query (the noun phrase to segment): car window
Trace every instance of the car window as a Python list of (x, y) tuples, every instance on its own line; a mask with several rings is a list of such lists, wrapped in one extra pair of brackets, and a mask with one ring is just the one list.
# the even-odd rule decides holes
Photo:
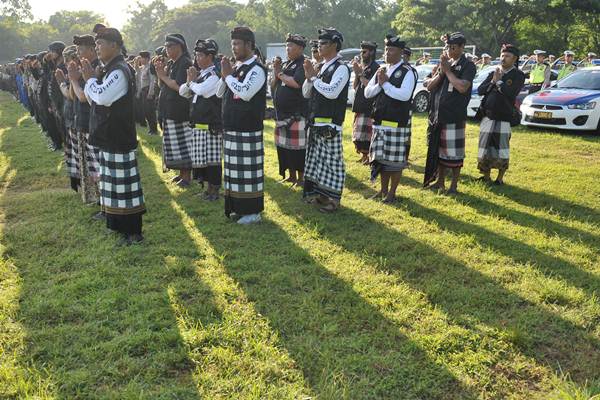
[(566, 77), (557, 83), (556, 87), (560, 89), (571, 88), (583, 89), (590, 90), (600, 90), (600, 69), (595, 70), (586, 70), (576, 71), (570, 75)]

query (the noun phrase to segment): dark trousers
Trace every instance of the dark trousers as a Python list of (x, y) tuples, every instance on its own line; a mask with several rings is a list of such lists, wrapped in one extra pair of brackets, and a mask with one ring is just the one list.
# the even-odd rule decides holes
[(143, 113), (149, 129), (149, 132), (155, 133), (158, 131), (157, 126), (156, 101), (154, 98), (148, 100), (148, 87), (142, 89)]

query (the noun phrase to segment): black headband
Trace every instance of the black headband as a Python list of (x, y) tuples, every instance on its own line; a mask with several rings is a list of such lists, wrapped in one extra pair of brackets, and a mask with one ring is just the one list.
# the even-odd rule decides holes
[(368, 41), (361, 41), (360, 46), (362, 48), (373, 50), (376, 50), (377, 48), (377, 44), (376, 42)]
[(306, 37), (303, 36), (298, 34), (292, 34), (288, 33), (286, 40), (286, 44), (288, 42), (296, 44), (302, 47), (306, 47), (307, 41)]
[(455, 33), (447, 34), (443, 35), (441, 39), (449, 45), (458, 44), (456, 45), (466, 44), (466, 39), (464, 35), (462, 33), (458, 32), (453, 32)]
[(165, 37), (165, 42), (168, 43), (168, 42), (175, 43), (181, 45), (183, 49), (187, 49), (187, 46), (184, 37), (180, 34), (174, 33), (176, 34), (167, 34)]
[(323, 28), (318, 30), (318, 39), (327, 40), (334, 42), (342, 43), (344, 39), (342, 34), (334, 28)]
[(231, 39), (233, 40), (237, 39), (238, 40), (248, 41), (254, 43), (255, 43), (255, 37), (254, 33), (250, 28), (246, 27), (235, 27), (231, 32)]
[(94, 36), (87, 34), (85, 35), (75, 35), (73, 38), (73, 43), (74, 45), (95, 46), (95, 41)]
[(115, 42), (118, 46), (123, 46), (123, 42), (122, 37), (120, 33), (117, 29), (113, 28), (99, 28), (96, 34), (95, 40), (103, 39), (108, 41)]
[(521, 56), (520, 55), (519, 49), (511, 44), (503, 44), (501, 50), (501, 52), (507, 52), (511, 53), (517, 57)]
[(196, 41), (194, 50), (197, 52), (201, 52), (202, 53), (216, 55), (218, 52), (218, 46), (216, 42), (212, 39), (200, 39)]
[(390, 47), (394, 47), (398, 48), (403, 49), (406, 47), (406, 42), (400, 39), (400, 37), (389, 34), (385, 36), (385, 46)]

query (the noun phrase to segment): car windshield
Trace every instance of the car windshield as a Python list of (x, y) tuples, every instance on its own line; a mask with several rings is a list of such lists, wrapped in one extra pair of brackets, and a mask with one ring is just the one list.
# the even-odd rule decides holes
[(594, 70), (585, 70), (577, 71), (568, 76), (561, 80), (555, 86), (560, 89), (565, 89), (570, 88), (592, 90), (600, 90), (600, 69), (596, 69)]

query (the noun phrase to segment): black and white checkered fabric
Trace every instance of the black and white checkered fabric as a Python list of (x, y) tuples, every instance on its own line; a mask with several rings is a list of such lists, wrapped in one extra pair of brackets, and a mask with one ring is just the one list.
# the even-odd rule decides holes
[(78, 143), (77, 132), (70, 128), (67, 131), (64, 149), (65, 162), (67, 173), (71, 178), (79, 178), (80, 176), (79, 168), (78, 149)]
[[(98, 179), (100, 175), (100, 151), (98, 147), (89, 144), (89, 140), (86, 145), (86, 151), (88, 167), (88, 170), (91, 176)], [(86, 133), (88, 141), (89, 139), (89, 135), (90, 134)]]
[(478, 161), (479, 165), (489, 168), (507, 168), (510, 155), (510, 145), (511, 131), (510, 122), (492, 120), (485, 116), (481, 121), (480, 130), (478, 152)]
[(85, 132), (79, 131), (77, 132), (78, 142), (78, 149), (81, 192), (83, 202), (86, 204), (91, 203), (96, 203), (99, 198), (99, 193), (97, 177), (97, 171), (96, 176), (92, 175), (88, 151), (89, 146), (88, 142), (89, 134)]
[(220, 166), (222, 161), (223, 138), (221, 132), (212, 132), (208, 130), (198, 129), (193, 129), (192, 140), (192, 168), (203, 168), (209, 166)]
[(163, 154), (166, 167), (172, 169), (187, 169), (192, 167), (192, 159), (191, 155), (192, 141), (192, 129), (188, 121), (180, 122), (176, 122), (167, 118), (164, 122), (163, 143)]
[(355, 113), (353, 125), (353, 131), (352, 138), (353, 142), (360, 141), (370, 141), (373, 131), (373, 120), (369, 115), (359, 113)]
[(314, 131), (324, 127), (311, 127), (308, 132), (309, 138), (309, 142), (306, 154), (305, 165), (305, 179), (313, 182), (316, 186), (318, 193), (318, 188), (322, 188), (329, 192), (341, 195), (344, 186), (345, 178), (345, 166), (343, 156), (342, 133), (338, 132), (333, 138), (327, 138)]
[(253, 195), (262, 195), (264, 188), (264, 172), (263, 168), (264, 160), (263, 131), (247, 132), (225, 131), (223, 135), (224, 180), (224, 187), (226, 194), (243, 197)]
[(465, 155), (465, 131), (466, 121), (459, 123), (452, 123), (446, 124), (441, 127), (440, 141), (439, 154), (439, 158), (443, 160), (454, 161), (459, 161), (464, 159)]
[(136, 151), (134, 150), (127, 153), (116, 153), (100, 151), (100, 198), (102, 210), (110, 214), (124, 215), (137, 213), (145, 210), (144, 199), (137, 162)]
[(383, 164), (392, 165), (399, 167), (406, 168), (408, 164), (408, 158), (411, 142), (411, 126), (397, 128), (382, 126), (375, 126), (371, 141), (369, 156), (370, 162), (377, 161)]
[(301, 117), (297, 118), (283, 120), (279, 120), (275, 122), (274, 138), (276, 146), (286, 149), (295, 150), (302, 150), (306, 148), (306, 119)]

